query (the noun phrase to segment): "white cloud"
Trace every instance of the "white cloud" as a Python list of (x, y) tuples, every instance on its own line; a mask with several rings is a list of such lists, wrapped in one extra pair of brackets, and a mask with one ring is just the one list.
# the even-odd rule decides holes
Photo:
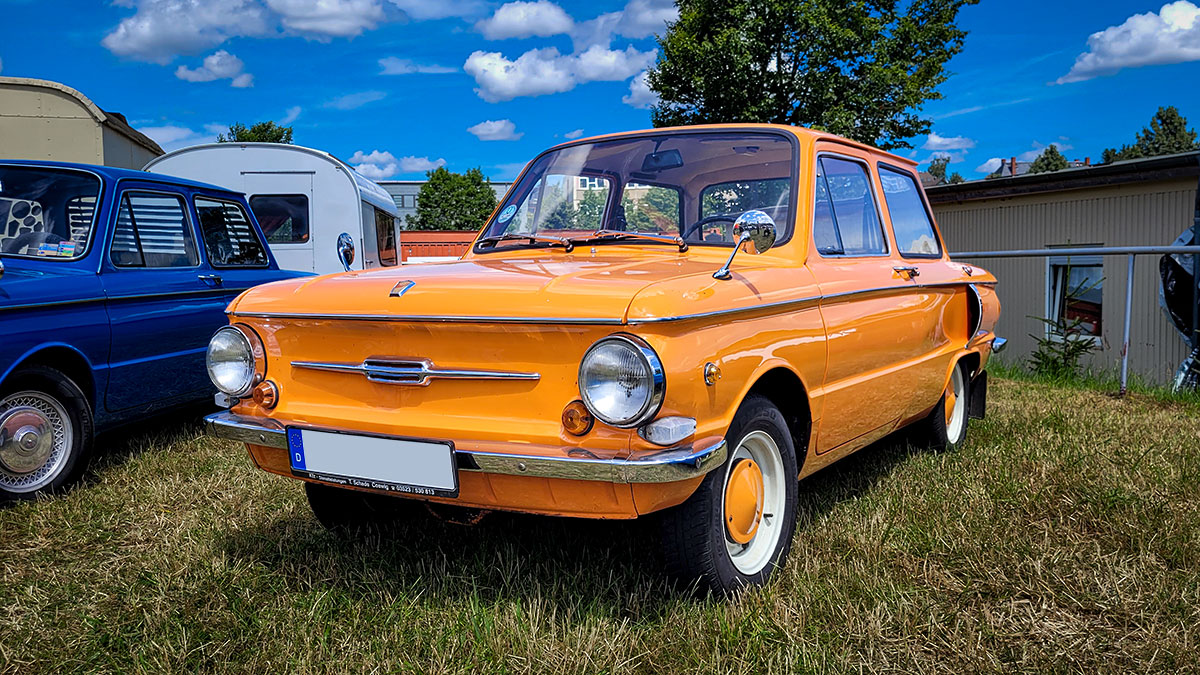
[(581, 128), (563, 134), (564, 138), (573, 140), (579, 138), (583, 135), (584, 130)]
[(493, 15), (476, 23), (475, 28), (490, 40), (499, 40), (512, 38), (545, 37), (570, 32), (574, 26), (574, 21), (560, 6), (548, 0), (522, 1), (507, 2), (497, 9)]
[(641, 109), (648, 109), (660, 102), (657, 94), (650, 89), (647, 79), (647, 73), (643, 71), (633, 78), (630, 83), (630, 90), (629, 94), (622, 97), (622, 102), (633, 107)]
[(475, 78), (477, 84), (476, 93), (486, 101), (495, 103), (525, 96), (537, 96), (568, 91), (580, 83), (603, 80), (610, 81), (621, 80), (632, 76), (655, 60), (656, 51), (640, 52), (631, 46), (623, 51), (594, 47), (579, 54), (563, 55), (554, 47), (529, 50), (513, 61), (498, 52), (475, 51), (467, 59), (463, 69)]
[(974, 140), (963, 136), (951, 137), (945, 137), (941, 136), (935, 132), (931, 132), (922, 147), (927, 150), (936, 151), (963, 150), (974, 148), (976, 144)]
[(998, 157), (989, 158), (989, 159), (974, 169), (976, 172), (981, 173), (989, 174), (997, 170), (1001, 165), (1004, 160)]
[(175, 74), (177, 78), (191, 82), (207, 82), (222, 79), (230, 79), (232, 87), (239, 88), (249, 87), (253, 85), (253, 75), (244, 72), (244, 63), (237, 57), (224, 50), (220, 50), (204, 58), (201, 67), (191, 69), (182, 65), (177, 68)]
[(102, 39), (101, 44), (115, 54), (136, 60), (167, 64), (179, 53), (193, 53), (218, 45), (232, 37), (265, 35), (271, 31), (272, 19), (268, 11), (255, 0), (136, 0), (136, 14), (124, 19)]
[(525, 132), (517, 133), (515, 129), (515, 125), (510, 119), (495, 120), (488, 120), (469, 127), (467, 131), (483, 141), (506, 141), (519, 140)]
[(669, 22), (675, 21), (678, 17), (678, 10), (673, 0), (630, 0), (621, 11), (603, 14), (592, 20), (577, 23), (571, 35), (577, 49), (595, 45), (608, 46), (615, 34), (633, 39), (640, 39), (664, 33)]
[(292, 32), (319, 38), (342, 37), (354, 37), (365, 31), (374, 29), (384, 18), (384, 12), (379, 0), (265, 0), (268, 7), (278, 14), (283, 27)]
[(389, 57), (380, 58), (378, 62), (381, 67), (381, 75), (393, 75), (417, 73), (424, 74), (441, 74), (458, 72), (455, 68), (437, 65), (420, 64), (408, 59)]
[(278, 124), (283, 125), (289, 125), (297, 119), (301, 113), (302, 109), (300, 106), (294, 106), (287, 109), (285, 116), (279, 120)]
[(1200, 7), (1187, 0), (1180, 0), (1162, 6), (1158, 14), (1151, 12), (1131, 16), (1123, 23), (1092, 34), (1087, 40), (1088, 50), (1078, 56), (1069, 72), (1056, 80), (1056, 84), (1071, 83), (1114, 74), (1122, 69), (1200, 60)]
[(216, 124), (207, 124), (199, 131), (183, 126), (172, 124), (166, 124), (158, 126), (148, 126), (138, 127), (138, 130), (156, 142), (167, 152), (193, 145), (215, 142), (219, 133), (227, 131), (227, 126)]
[(483, 13), (486, 7), (481, 0), (390, 0), (395, 6), (405, 13), (407, 17), (414, 21), (432, 20), (453, 17), (473, 17)]
[(341, 110), (350, 110), (358, 108), (370, 103), (381, 100), (386, 97), (386, 93), (381, 91), (365, 91), (345, 95), (332, 100), (326, 103), (325, 107)]
[(396, 158), (391, 152), (375, 150), (369, 153), (357, 151), (347, 160), (359, 173), (373, 180), (385, 179), (400, 173), (408, 173), (425, 172), (445, 165), (446, 161), (441, 158), (432, 161), (427, 157), (420, 157), (408, 156)]

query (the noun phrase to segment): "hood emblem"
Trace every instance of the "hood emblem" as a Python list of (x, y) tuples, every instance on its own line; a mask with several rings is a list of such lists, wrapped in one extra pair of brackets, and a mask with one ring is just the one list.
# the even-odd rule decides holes
[(404, 280), (396, 283), (389, 293), (389, 297), (400, 297), (411, 288), (415, 286), (415, 282), (411, 280)]

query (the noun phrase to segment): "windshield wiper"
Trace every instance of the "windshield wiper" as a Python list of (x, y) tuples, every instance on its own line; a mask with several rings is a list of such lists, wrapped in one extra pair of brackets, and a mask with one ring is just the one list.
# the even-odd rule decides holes
[(519, 233), (505, 233), (505, 234), (481, 238), (475, 246), (494, 248), (496, 244), (503, 241), (518, 240), (524, 240), (531, 244), (538, 243), (545, 243), (553, 245), (560, 245), (564, 248), (566, 252), (570, 252), (574, 249), (574, 244), (569, 238), (545, 235)]
[(590, 238), (577, 240), (577, 243), (585, 243), (599, 240), (612, 239), (642, 239), (677, 245), (680, 252), (686, 252), (689, 247), (687, 243), (682, 237), (675, 235), (663, 235), (631, 231), (602, 229), (594, 231)]

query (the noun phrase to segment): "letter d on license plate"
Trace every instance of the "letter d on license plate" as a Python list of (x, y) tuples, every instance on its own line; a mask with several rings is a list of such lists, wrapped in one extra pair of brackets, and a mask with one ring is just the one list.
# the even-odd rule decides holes
[(422, 441), (389, 437), (323, 431), (290, 427), (287, 431), (290, 461), (294, 474), (328, 483), (419, 495), (458, 497), (457, 475), (452, 444), (445, 442)]

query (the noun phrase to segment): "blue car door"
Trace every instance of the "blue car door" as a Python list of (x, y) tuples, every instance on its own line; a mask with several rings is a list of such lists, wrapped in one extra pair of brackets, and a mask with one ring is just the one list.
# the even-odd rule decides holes
[(136, 408), (153, 409), (168, 404), (206, 396), (212, 390), (204, 363), (206, 347), (213, 332), (225, 323), (226, 291), (214, 277), (214, 271), (204, 260), (197, 243), (197, 232), (184, 191), (158, 184), (122, 182), (115, 209), (116, 217), (102, 274), (112, 332), (109, 384), (104, 403), (110, 412)]
[(295, 272), (285, 272), (273, 267), (260, 231), (242, 202), (232, 197), (195, 193), (192, 199), (200, 229), (206, 263), (213, 268), (214, 281), (227, 291), (226, 300), (231, 301), (244, 290), (259, 284), (297, 276)]

